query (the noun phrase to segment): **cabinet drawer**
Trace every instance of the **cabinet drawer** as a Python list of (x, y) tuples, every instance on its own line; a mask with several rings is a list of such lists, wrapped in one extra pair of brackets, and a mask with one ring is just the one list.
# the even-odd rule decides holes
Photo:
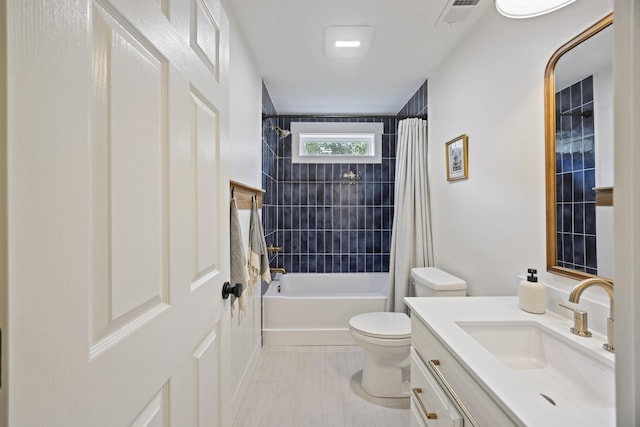
[(412, 348), (411, 355), (412, 406), (419, 415), (420, 415), (426, 426), (451, 427), (463, 427), (463, 422), (462, 417), (438, 384), (436, 380), (426, 367), (416, 352)]
[(419, 407), (417, 407), (417, 403), (413, 400), (415, 400), (412, 396), (411, 400), (410, 417), (410, 427), (431, 427), (426, 424), (421, 415)]
[(481, 426), (510, 426), (515, 425), (511, 419), (484, 389), (465, 369), (416, 316), (412, 316), (412, 345), (414, 349), (425, 364), (432, 360), (438, 360), (439, 364), (437, 368), (459, 398), (464, 404), (469, 412)]

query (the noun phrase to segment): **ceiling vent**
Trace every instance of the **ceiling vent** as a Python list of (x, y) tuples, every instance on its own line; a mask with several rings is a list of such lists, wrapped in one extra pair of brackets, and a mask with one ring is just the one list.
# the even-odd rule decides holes
[(449, 0), (439, 17), (435, 25), (446, 24), (456, 24), (464, 22), (470, 15), (478, 4), (480, 0)]

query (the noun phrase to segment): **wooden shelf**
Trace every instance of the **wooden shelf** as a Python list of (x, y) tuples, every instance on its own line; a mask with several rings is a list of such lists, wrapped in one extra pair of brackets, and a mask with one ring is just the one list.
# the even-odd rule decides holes
[(613, 187), (597, 187), (593, 189), (596, 191), (596, 206), (613, 206)]
[(230, 192), (235, 198), (238, 209), (251, 209), (252, 205), (252, 200), (255, 195), (258, 203), (258, 208), (261, 209), (264, 190), (244, 184), (238, 181), (230, 180)]

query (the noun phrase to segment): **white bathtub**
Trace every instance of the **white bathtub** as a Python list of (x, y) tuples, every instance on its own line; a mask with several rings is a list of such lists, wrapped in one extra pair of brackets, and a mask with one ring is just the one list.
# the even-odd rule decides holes
[(265, 345), (355, 345), (350, 333), (348, 321), (353, 316), (360, 313), (384, 311), (388, 282), (388, 273), (290, 273), (285, 275), (278, 274), (263, 297), (263, 341)]

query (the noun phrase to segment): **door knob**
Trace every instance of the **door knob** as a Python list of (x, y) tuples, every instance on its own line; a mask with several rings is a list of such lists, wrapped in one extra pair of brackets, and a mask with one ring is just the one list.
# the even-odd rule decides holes
[(243, 285), (241, 284), (236, 284), (235, 286), (231, 286), (229, 282), (225, 282), (223, 285), (222, 292), (222, 298), (227, 300), (232, 293), (235, 297), (239, 297), (242, 293), (243, 289)]

